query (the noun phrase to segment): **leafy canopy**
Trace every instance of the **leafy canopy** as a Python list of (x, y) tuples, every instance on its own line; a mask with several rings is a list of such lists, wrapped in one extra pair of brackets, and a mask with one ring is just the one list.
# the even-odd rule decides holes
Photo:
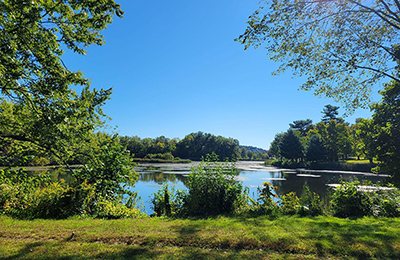
[(380, 163), (378, 171), (387, 172), (396, 176), (396, 182), (399, 182), (400, 178), (400, 102), (400, 83), (392, 81), (392, 82), (386, 85), (383, 91), (379, 92), (382, 96), (382, 102), (371, 105), (374, 112), (371, 124), (372, 124), (373, 150)]
[(83, 1), (70, 0), (48, 1), (39, 1), (5, 0), (0, 3), (0, 10), (3, 15), (0, 18), (0, 27), (1, 31), (0, 38), (0, 82), (1, 94), (15, 100), (23, 100), (44, 97), (52, 97), (56, 93), (68, 92), (70, 84), (81, 85), (89, 85), (88, 80), (84, 78), (81, 72), (70, 71), (61, 60), (65, 47), (79, 54), (85, 54), (85, 48), (92, 44), (101, 45), (105, 42), (99, 32), (104, 29), (112, 20), (114, 13), (121, 18), (123, 13), (118, 4), (111, 0)]
[[(0, 67), (0, 105), (8, 108), (7, 113), (2, 110), (1, 115), (0, 137), (1, 141), (14, 140), (31, 143), (50, 152), (62, 161), (71, 155), (71, 144), (77, 144), (79, 139), (86, 137), (95, 129), (103, 124), (101, 107), (111, 94), (111, 90), (90, 90), (88, 81), (81, 72), (69, 70), (62, 60), (62, 54), (68, 49), (79, 54), (85, 54), (85, 48), (93, 44), (100, 45), (104, 43), (103, 36), (99, 33), (111, 22), (114, 15), (122, 17), (123, 13), (118, 5), (112, 0), (34, 0), (30, 1), (16, 0), (2, 0), (0, 4)], [(76, 93), (72, 86), (83, 87), (80, 95)]]
[(369, 102), (371, 89), (380, 79), (387, 78), (400, 82), (400, 78), (396, 69), (400, 55), (398, 40), (400, 31), (400, 2), (396, 0), (365, 1), (361, 0), (317, 0), (313, 1), (299, 0), (272, 0), (266, 2), (249, 17), (247, 30), (235, 40), (245, 45), (245, 49), (251, 46), (257, 47), (264, 45), (270, 56), (270, 60), (282, 62), (276, 73), (292, 70), (296, 76), (308, 78), (301, 88), (305, 90), (314, 90), (316, 95), (323, 95), (344, 103), (346, 109), (350, 112), (357, 107), (365, 107)]

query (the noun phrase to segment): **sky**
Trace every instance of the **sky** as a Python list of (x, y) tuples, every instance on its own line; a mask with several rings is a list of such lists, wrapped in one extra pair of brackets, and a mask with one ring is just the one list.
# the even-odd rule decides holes
[[(293, 120), (312, 119), (315, 124), (321, 120), (321, 112), (326, 104), (341, 106), (330, 99), (316, 97), (312, 92), (298, 90), (304, 79), (294, 77), (289, 73), (274, 76), (270, 75), (280, 64), (269, 60), (267, 51), (261, 48), (244, 50), (244, 46), (233, 40), (245, 31), (247, 18), (259, 7), (259, 0), (173, 0), (167, 1), (117, 0), (125, 13), (124, 18), (115, 17), (113, 21), (103, 33), (106, 42), (104, 46), (90, 46), (85, 56), (68, 52), (62, 58), (70, 70), (81, 70), (91, 81), (91, 87), (98, 89), (113, 87), (113, 94), (102, 110), (113, 119), (108, 125), (116, 127), (115, 131), (122, 136), (156, 137), (163, 135), (169, 138), (177, 138), (182, 139), (188, 134), (199, 131), (238, 139), (241, 145), (248, 145), (268, 149), (276, 133), (285, 132)], [(358, 117), (368, 118), (372, 113), (368, 110), (360, 109), (344, 120), (351, 123)], [(374, 100), (379, 101), (379, 95), (375, 94)], [(340, 109), (341, 116), (345, 110)]]

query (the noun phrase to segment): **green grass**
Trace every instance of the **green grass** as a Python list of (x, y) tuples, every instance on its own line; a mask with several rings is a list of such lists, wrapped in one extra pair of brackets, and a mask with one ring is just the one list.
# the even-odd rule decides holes
[[(358, 164), (370, 164), (370, 161), (367, 159), (361, 159), (359, 160), (355, 159), (351, 159), (349, 160), (348, 160), (343, 161), (347, 163)], [(375, 164), (379, 162), (374, 159), (373, 162)]]
[[(322, 258), (337, 259), (400, 259), (400, 219), (372, 218), (362, 218), (354, 220), (325, 217), (306, 218), (294, 217), (280, 217), (272, 220), (267, 217), (247, 218), (232, 217), (234, 218), (221, 217), (206, 219), (178, 219), (154, 218), (111, 220), (78, 219), (64, 220), (38, 220), (30, 221), (18, 220), (2, 216), (0, 220), (0, 259), (162, 259), (318, 259)], [(74, 238), (69, 240), (74, 231)]]
[(192, 161), (188, 159), (178, 159), (170, 160), (155, 158), (151, 159), (143, 158), (132, 158), (132, 161), (138, 163), (191, 163)]

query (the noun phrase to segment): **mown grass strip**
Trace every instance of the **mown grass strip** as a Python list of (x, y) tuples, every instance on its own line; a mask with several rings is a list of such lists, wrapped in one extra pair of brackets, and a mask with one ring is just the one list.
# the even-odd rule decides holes
[[(227, 254), (232, 258), (262, 258), (266, 256), (270, 259), (286, 256), (286, 259), (312, 259), (320, 257), (328, 257), (340, 259), (352, 259), (385, 258), (400, 259), (400, 219), (372, 218), (362, 218), (354, 220), (325, 217), (306, 218), (294, 217), (281, 217), (271, 220), (267, 217), (249, 218), (232, 218), (222, 217), (206, 219), (170, 219), (156, 218), (109, 220), (77, 219), (69, 220), (37, 220), (29, 221), (17, 220), (6, 217), (0, 217), (0, 259), (47, 259), (53, 259), (52, 251), (58, 258), (67, 257), (73, 259), (96, 259), (103, 255), (105, 259), (113, 259), (114, 254), (120, 255), (118, 259), (126, 259), (127, 252), (136, 252), (137, 259), (150, 259), (153, 254), (161, 255), (161, 259), (194, 257), (198, 254), (208, 257), (225, 259)], [(23, 252), (27, 253), (31, 258), (25, 258)], [(40, 255), (33, 253), (40, 250)]]

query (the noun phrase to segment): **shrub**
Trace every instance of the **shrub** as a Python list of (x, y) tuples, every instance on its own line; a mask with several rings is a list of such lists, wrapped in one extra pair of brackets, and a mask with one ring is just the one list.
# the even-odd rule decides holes
[(400, 217), (400, 193), (399, 189), (395, 189), (393, 186), (389, 185), (389, 189), (377, 189), (376, 191), (366, 193), (371, 197), (372, 203), (372, 214), (375, 216), (396, 217)]
[(144, 215), (145, 214), (141, 213), (139, 209), (128, 207), (126, 204), (122, 204), (121, 201), (117, 200), (106, 200), (103, 198), (99, 198), (98, 202), (96, 203), (95, 212), (95, 216), (98, 218), (112, 219), (127, 218), (139, 217)]
[(295, 192), (291, 192), (287, 194), (282, 196), (281, 195), (280, 208), (281, 212), (284, 214), (288, 215), (292, 215), (297, 214), (301, 206), (300, 203), (300, 201)]
[(308, 215), (315, 216), (320, 215), (323, 213), (322, 208), (322, 203), (320, 199), (320, 196), (314, 192), (311, 192), (308, 186), (304, 186), (304, 194), (300, 199), (300, 204), (301, 206), (298, 213), (303, 216)]
[(50, 164), (50, 160), (46, 158), (42, 157), (35, 156), (30, 163), (32, 165), (38, 165), (42, 166)]
[(365, 192), (359, 190), (358, 187), (360, 184), (360, 182), (356, 181), (351, 183), (342, 182), (340, 186), (335, 189), (332, 196), (331, 203), (331, 207), (333, 211), (334, 216), (341, 217), (360, 217), (364, 216), (371, 215), (372, 211), (372, 201), (369, 195)]
[(276, 193), (277, 188), (278, 187), (274, 186), (269, 182), (263, 182), (263, 184), (259, 187), (257, 189), (258, 196), (257, 203), (258, 208), (264, 212), (265, 214), (269, 214), (276, 209), (277, 209), (278, 206), (273, 198), (277, 198), (278, 196), (273, 192), (275, 191)]
[(150, 160), (154, 159), (158, 159), (168, 161), (172, 161), (174, 160), (174, 156), (169, 152), (166, 153), (149, 154), (148, 154), (143, 158), (147, 159), (151, 159)]
[(234, 163), (224, 163), (218, 162), (216, 156), (207, 156), (199, 165), (192, 168), (192, 172), (189, 176), (187, 182), (188, 192), (184, 207), (185, 207), (189, 215), (210, 215), (227, 214), (231, 213), (235, 210), (236, 202), (241, 200), (241, 196), (243, 196), (243, 188), (242, 183), (234, 181), (237, 174), (237, 170)]
[(371, 172), (372, 167), (376, 166), (375, 164), (365, 163), (357, 163), (337, 162), (320, 162), (316, 163), (309, 163), (307, 167), (307, 168), (311, 169), (320, 170), (333, 170), (348, 171), (367, 172)]
[(284, 159), (285, 160), (275, 160), (271, 162), (271, 165), (276, 167), (287, 168), (293, 169), (305, 167), (305, 166), (304, 162), (300, 162), (292, 161)]
[(114, 136), (113, 140), (103, 143), (95, 155), (91, 157), (91, 161), (73, 174), (79, 184), (85, 181), (94, 186), (96, 190), (96, 194), (108, 200), (113, 200), (126, 194), (130, 196), (135, 196), (135, 194), (127, 189), (126, 186), (133, 186), (138, 178), (138, 174), (133, 169), (136, 165), (131, 161), (129, 154), (119, 143)]
[(168, 189), (168, 184), (164, 184), (160, 190), (152, 194), (151, 201), (155, 216), (184, 216), (184, 203), (186, 199), (187, 194), (185, 191), (178, 189), (177, 191), (173, 186), (170, 191), (169, 187)]
[(19, 218), (29, 219), (40, 218), (64, 218), (75, 215), (90, 214), (92, 208), (94, 204), (94, 187), (84, 182), (70, 186), (63, 181), (53, 182), (46, 176), (30, 176), (21, 171), (15, 172), (10, 177), (10, 172), (1, 171), (0, 176), (0, 209), (4, 214)]
[(376, 216), (395, 217), (400, 217), (400, 191), (392, 186), (386, 187), (381, 187), (378, 185), (374, 185), (370, 183), (366, 183), (364, 186), (360, 186), (360, 182), (356, 181), (357, 182), (346, 183), (342, 183), (334, 192), (332, 196), (331, 205), (334, 215), (340, 217), (358, 217), (370, 215)]

